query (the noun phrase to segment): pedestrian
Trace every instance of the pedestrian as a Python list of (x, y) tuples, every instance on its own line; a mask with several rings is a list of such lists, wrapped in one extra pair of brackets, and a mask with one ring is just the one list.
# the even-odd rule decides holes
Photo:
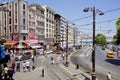
[(54, 64), (54, 59), (55, 58), (51, 57), (51, 63)]
[(13, 60), (11, 64), (14, 71), (15, 71), (15, 61)]
[(109, 71), (107, 74), (107, 80), (111, 80), (111, 73)]
[(8, 69), (7, 64), (4, 68), (4, 80), (7, 80), (8, 78)]
[(13, 80), (13, 75), (14, 71), (12, 67), (9, 67), (8, 72), (8, 74), (9, 80)]
[(16, 71), (20, 72), (20, 61), (17, 61), (16, 64)]
[(3, 69), (1, 63), (0, 65), (0, 80), (2, 80), (3, 73)]
[(25, 74), (26, 70), (26, 65), (25, 60), (22, 65), (23, 67), (23, 71)]
[(33, 53), (31, 57), (33, 64), (34, 62), (34, 54)]
[(30, 71), (30, 62), (28, 61), (26, 61), (26, 65), (27, 71)]
[(79, 62), (76, 62), (76, 69), (79, 69)]
[(63, 52), (62, 57), (64, 61), (65, 58), (65, 54)]

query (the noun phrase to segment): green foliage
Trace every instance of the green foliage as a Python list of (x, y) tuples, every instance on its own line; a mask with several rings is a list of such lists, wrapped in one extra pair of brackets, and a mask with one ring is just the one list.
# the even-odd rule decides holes
[(120, 30), (117, 30), (117, 38), (116, 43), (119, 44), (120, 44)]
[(116, 27), (117, 31), (116, 38), (116, 44), (118, 44), (119, 46), (120, 42), (120, 18), (118, 18), (118, 20), (116, 22)]
[(95, 43), (98, 44), (104, 45), (107, 44), (106, 36), (102, 34), (97, 34), (97, 36), (95, 38)]
[(3, 45), (6, 47), (10, 47), (10, 45), (8, 44)]
[(116, 22), (116, 26), (117, 30), (120, 30), (120, 18), (118, 18)]

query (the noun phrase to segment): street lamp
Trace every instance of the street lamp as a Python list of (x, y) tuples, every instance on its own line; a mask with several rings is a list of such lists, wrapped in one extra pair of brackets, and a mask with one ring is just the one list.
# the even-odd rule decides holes
[(93, 15), (93, 45), (92, 58), (92, 73), (91, 77), (92, 75), (92, 80), (96, 80), (95, 66), (95, 23), (96, 25), (95, 21), (96, 13), (98, 13), (100, 15), (104, 15), (104, 13), (98, 9), (95, 9), (95, 7), (91, 8), (85, 8), (83, 11), (85, 12), (92, 11)]

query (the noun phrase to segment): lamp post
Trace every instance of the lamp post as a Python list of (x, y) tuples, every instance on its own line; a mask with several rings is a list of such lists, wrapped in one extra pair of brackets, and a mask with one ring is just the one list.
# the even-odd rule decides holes
[(93, 15), (93, 45), (92, 58), (92, 72), (91, 77), (92, 75), (92, 80), (96, 80), (95, 66), (95, 31), (96, 21), (95, 23), (96, 13), (100, 14), (98, 15), (103, 15), (104, 13), (98, 9), (95, 9), (95, 7), (91, 8), (85, 8), (83, 11), (85, 12), (92, 11)]

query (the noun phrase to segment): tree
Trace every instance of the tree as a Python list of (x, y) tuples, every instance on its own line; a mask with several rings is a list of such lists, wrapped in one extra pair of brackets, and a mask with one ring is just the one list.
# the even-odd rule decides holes
[(102, 34), (97, 34), (97, 36), (95, 38), (95, 43), (98, 44), (104, 45), (107, 44), (106, 36)]
[(118, 44), (119, 46), (120, 42), (120, 18), (118, 18), (116, 22), (116, 27), (117, 31), (116, 38), (116, 44)]

